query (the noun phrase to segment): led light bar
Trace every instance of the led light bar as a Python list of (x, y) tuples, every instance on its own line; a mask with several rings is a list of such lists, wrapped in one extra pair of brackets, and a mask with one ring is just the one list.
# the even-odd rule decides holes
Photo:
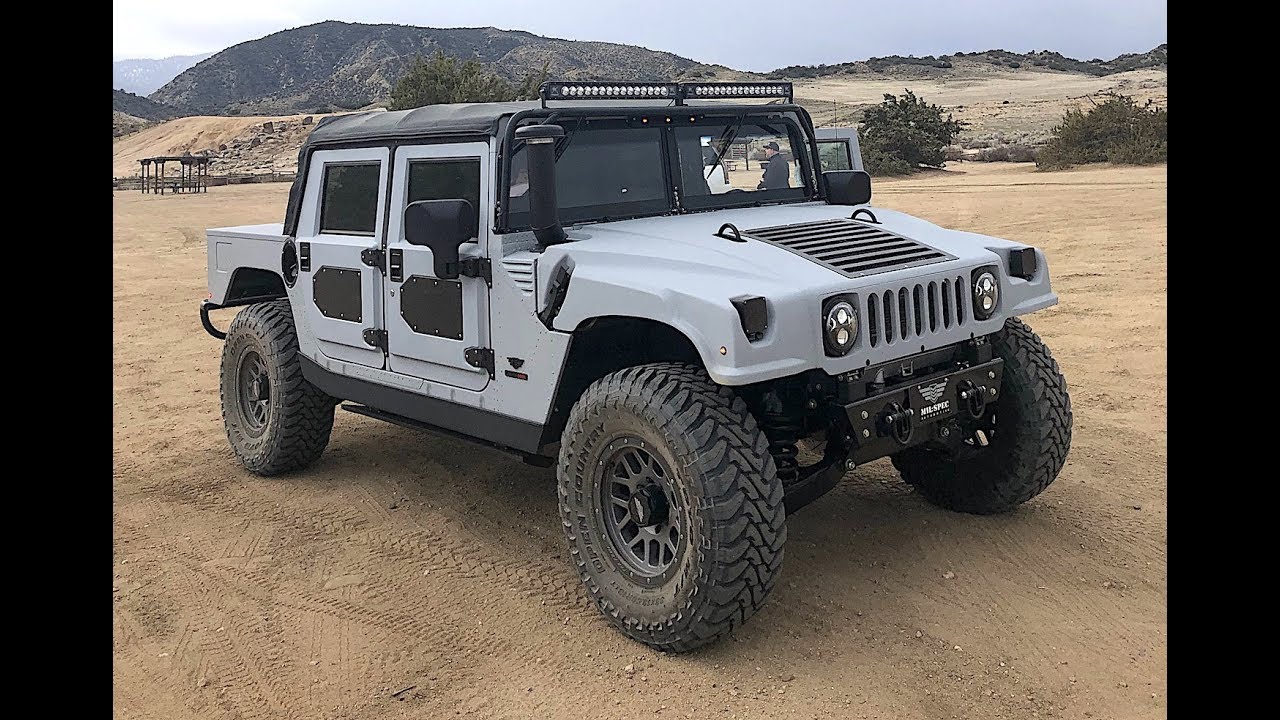
[(793, 85), (789, 82), (774, 82), (754, 83), (737, 82), (733, 83), (681, 83), (682, 99), (715, 99), (764, 98), (784, 98), (791, 102), (793, 95)]
[(621, 99), (632, 100), (643, 99), (672, 100), (678, 97), (679, 85), (672, 83), (658, 83), (650, 82), (628, 83), (598, 82), (547, 82), (540, 85), (539, 95), (544, 102), (555, 100), (616, 100)]
[(788, 82), (669, 83), (647, 82), (622, 83), (589, 81), (585, 82), (543, 82), (538, 91), (544, 108), (549, 101), (605, 100), (667, 100), (681, 106), (687, 100), (762, 98), (784, 98), (789, 102), (793, 102), (793, 84)]

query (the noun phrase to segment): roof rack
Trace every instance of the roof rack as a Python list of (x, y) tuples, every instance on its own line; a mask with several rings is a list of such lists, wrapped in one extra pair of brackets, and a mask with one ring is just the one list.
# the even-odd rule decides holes
[(692, 82), (670, 83), (653, 82), (561, 81), (549, 81), (540, 84), (539, 93), (544, 109), (549, 101), (603, 100), (662, 100), (673, 101), (676, 106), (684, 106), (687, 100), (738, 99), (757, 98), (785, 99), (789, 104), (795, 102), (792, 82)]

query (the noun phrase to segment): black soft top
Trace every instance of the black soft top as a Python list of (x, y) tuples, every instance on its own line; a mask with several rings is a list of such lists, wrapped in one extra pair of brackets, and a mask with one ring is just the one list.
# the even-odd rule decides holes
[(502, 118), (524, 110), (540, 108), (540, 103), (536, 101), (520, 102), (441, 104), (400, 111), (377, 111), (331, 116), (321, 119), (316, 128), (308, 137), (305, 144), (313, 145), (414, 137), (424, 137), (448, 135), (496, 135)]
[(302, 195), (311, 152), (322, 147), (413, 138), (479, 135), (495, 136), (499, 133), (505, 119), (518, 112), (542, 107), (538, 101), (450, 104), (441, 104), (400, 111), (376, 111), (330, 116), (321, 119), (300, 148), (297, 174), (291, 188), (284, 221), (284, 234), (294, 235), (299, 217)]
[[(299, 149), (297, 174), (290, 190), (284, 221), (284, 235), (293, 236), (301, 213), (301, 201), (312, 152), (318, 149), (435, 137), (497, 136), (504, 131), (506, 121), (516, 113), (544, 108), (540, 101), (517, 101), (513, 102), (441, 104), (400, 111), (373, 111), (329, 116), (321, 119)], [(668, 99), (593, 102), (588, 107), (598, 110), (637, 109), (641, 108), (657, 110), (672, 109), (683, 111), (702, 105), (672, 106)], [(789, 103), (754, 106), (724, 105), (707, 106), (722, 112), (761, 110), (774, 112), (802, 110), (797, 106)], [(580, 106), (549, 109), (543, 112), (553, 113), (557, 110), (582, 110)]]

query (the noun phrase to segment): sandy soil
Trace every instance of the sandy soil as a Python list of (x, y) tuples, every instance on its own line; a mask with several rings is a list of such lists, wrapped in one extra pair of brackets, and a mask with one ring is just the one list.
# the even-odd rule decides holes
[(783, 575), (766, 607), (729, 639), (691, 656), (664, 656), (625, 639), (598, 617), (569, 568), (555, 509), (554, 476), (491, 452), (340, 412), (329, 451), (309, 472), (271, 480), (250, 476), (235, 463), (223, 437), (216, 384), (220, 345), (200, 329), (195, 306), (205, 295), (204, 227), (278, 220), (286, 200), (285, 184), (219, 187), (202, 196), (114, 195), (113, 715), (117, 718), (733, 717), (944, 718), (1161, 718), (1167, 715), (1166, 374), (1166, 168), (1103, 168), (1044, 174), (1022, 165), (993, 164), (876, 183), (876, 203), (916, 213), (939, 223), (1034, 243), (1046, 249), (1061, 305), (1028, 318), (1058, 356), (1072, 392), (1075, 442), (1062, 475), (1048, 491), (1009, 516), (981, 518), (940, 511), (910, 492), (885, 460), (866, 466), (791, 520)]

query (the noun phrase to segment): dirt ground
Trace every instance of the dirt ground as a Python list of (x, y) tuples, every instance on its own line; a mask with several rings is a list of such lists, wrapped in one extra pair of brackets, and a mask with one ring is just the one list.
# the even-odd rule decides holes
[(1147, 69), (1099, 77), (1070, 73), (1029, 70), (996, 70), (988, 66), (985, 72), (934, 78), (881, 78), (861, 76), (837, 76), (796, 82), (795, 91), (798, 99), (810, 112), (816, 125), (848, 125), (851, 106), (881, 103), (884, 94), (898, 95), (909, 89), (922, 99), (941, 106), (956, 119), (968, 124), (959, 137), (960, 142), (973, 139), (998, 139), (1002, 142), (1041, 142), (1049, 137), (1051, 128), (1060, 122), (1065, 110), (1073, 108), (1086, 109), (1101, 101), (1100, 93), (1115, 92), (1130, 96), (1139, 102), (1153, 101), (1158, 106), (1167, 107), (1167, 70)]
[(271, 480), (248, 475), (233, 459), (222, 432), (217, 383), (220, 344), (201, 331), (195, 306), (206, 295), (204, 227), (280, 219), (288, 190), (285, 184), (219, 187), (202, 196), (151, 196), (118, 191), (114, 198), (113, 716), (119, 718), (735, 717), (740, 718), (1159, 718), (1167, 715), (1166, 374), (1166, 168), (1101, 168), (1039, 174), (1026, 165), (964, 164), (953, 170), (875, 184), (876, 203), (915, 213), (943, 225), (1031, 242), (1045, 249), (1061, 305), (1028, 318), (1059, 359), (1073, 396), (1074, 444), (1062, 475), (1045, 493), (1006, 517), (974, 517), (937, 510), (909, 491), (886, 460), (859, 468), (832, 492), (791, 518), (783, 573), (766, 607), (730, 638), (690, 656), (665, 656), (625, 639), (596, 614), (569, 566), (556, 512), (553, 475), (486, 450), (339, 412), (329, 451), (307, 472)]

